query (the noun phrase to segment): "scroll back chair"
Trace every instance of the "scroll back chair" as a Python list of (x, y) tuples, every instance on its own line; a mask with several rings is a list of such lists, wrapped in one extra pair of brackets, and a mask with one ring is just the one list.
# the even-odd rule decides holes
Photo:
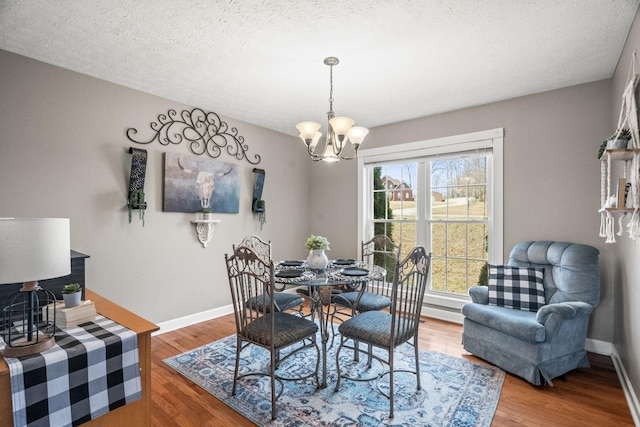
[(392, 283), (395, 272), (395, 268), (400, 256), (401, 245), (396, 245), (387, 235), (377, 235), (368, 241), (361, 243), (361, 258), (367, 265), (372, 264), (385, 268), (387, 272), (385, 276), (380, 279), (371, 281), (359, 286), (366, 286), (366, 290), (361, 293), (359, 287), (334, 295), (332, 299), (335, 308), (332, 314), (332, 321), (342, 321), (359, 313), (370, 311), (383, 310), (391, 306)]
[(346, 306), (350, 307), (353, 311), (361, 313), (367, 311), (382, 310), (391, 306), (391, 286), (388, 285), (393, 282), (394, 269), (400, 257), (400, 245), (396, 245), (387, 235), (377, 235), (366, 242), (362, 242), (362, 261), (368, 264), (376, 265), (385, 268), (387, 272), (385, 276), (378, 280), (373, 280), (366, 284), (367, 288), (362, 294), (356, 290), (339, 294), (340, 298), (336, 298), (336, 303), (346, 300)]
[[(274, 308), (278, 311), (300, 310), (303, 303), (304, 299), (298, 295), (284, 292), (285, 286), (274, 284), (274, 292), (273, 296), (275, 300)], [(244, 238), (239, 245), (250, 248), (262, 259), (267, 262), (271, 261), (271, 242), (266, 242), (259, 237), (254, 235), (249, 235)], [(257, 307), (262, 306), (269, 307), (270, 302), (265, 298), (269, 298), (264, 295), (259, 295), (251, 302)], [(234, 252), (236, 247), (233, 245)]]
[[(413, 344), (415, 359), (415, 371), (408, 371), (416, 374), (417, 390), (421, 390), (419, 360), (418, 337), (421, 307), (426, 289), (431, 257), (422, 246), (416, 246), (402, 261), (398, 261), (394, 269), (393, 283), (390, 295), (392, 303), (389, 311), (367, 311), (345, 321), (338, 327), (341, 335), (339, 347), (336, 353), (337, 379), (335, 390), (337, 393), (342, 378), (355, 381), (367, 381), (378, 380), (385, 375), (389, 374), (389, 394), (379, 390), (384, 395), (390, 399), (390, 418), (394, 417), (394, 358), (395, 348), (405, 343)], [(382, 349), (387, 352), (386, 359), (381, 355), (373, 353), (373, 358), (389, 366), (389, 371), (372, 378), (357, 378), (345, 376), (341, 373), (340, 354), (343, 348), (353, 349), (354, 353), (365, 352), (359, 346), (358, 342)], [(354, 344), (353, 348), (344, 346), (348, 340), (352, 340)], [(370, 346), (366, 351), (371, 355)], [(369, 361), (369, 368), (372, 361), (370, 356)]]
[[(252, 306), (249, 301), (260, 295), (270, 295), (274, 293), (274, 262), (262, 259), (253, 249), (242, 245), (235, 248), (231, 256), (225, 254), (225, 258), (235, 317), (237, 342), (234, 378), (231, 395), (235, 396), (239, 379), (252, 375), (262, 375), (270, 377), (272, 420), (276, 419), (276, 401), (284, 390), (283, 380), (301, 380), (315, 376), (316, 384), (319, 384), (318, 372), (320, 357), (320, 351), (316, 341), (317, 325), (313, 322), (296, 315), (279, 311), (275, 307), (275, 299), (269, 298), (268, 303), (258, 307)], [(316, 361), (315, 370), (295, 378), (278, 375), (276, 371), (283, 362), (300, 351), (313, 348), (316, 350)], [(270, 362), (266, 372), (250, 372), (239, 376), (239, 368), (242, 350), (252, 344), (269, 350)], [(281, 358), (281, 351), (297, 344), (301, 344)], [(276, 380), (280, 386), (280, 390), (276, 394)]]

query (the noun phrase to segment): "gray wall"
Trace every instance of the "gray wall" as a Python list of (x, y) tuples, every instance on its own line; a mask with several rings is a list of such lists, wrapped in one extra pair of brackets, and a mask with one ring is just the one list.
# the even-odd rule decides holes
[[(610, 248), (615, 251), (610, 263), (610, 267), (613, 271), (612, 282), (615, 287), (615, 308), (613, 314), (615, 323), (614, 327), (615, 333), (614, 343), (625, 368), (630, 381), (636, 393), (640, 392), (640, 262), (640, 242), (631, 240), (626, 235)], [(633, 52), (640, 49), (640, 20), (637, 15), (633, 24), (612, 81), (612, 103), (610, 121), (610, 127), (613, 131), (617, 126), (621, 103), (621, 97), (627, 82), (627, 76), (630, 66)], [(636, 72), (640, 74), (640, 67), (636, 62)]]
[[(262, 232), (250, 209), (254, 178), (253, 165), (224, 155), (219, 160), (238, 164), (241, 190), (240, 214), (214, 214), (222, 221), (213, 233), (213, 242), (205, 249), (197, 240), (191, 214), (162, 212), (163, 152), (190, 153), (185, 144), (165, 147), (156, 142), (143, 146), (132, 143), (125, 137), (125, 129), (135, 127), (142, 136), (157, 116), (171, 108), (181, 111), (190, 107), (102, 81), (0, 50), (0, 217), (67, 217), (71, 219), (71, 247), (92, 257), (87, 262), (87, 285), (93, 290), (154, 322), (161, 322), (231, 304), (223, 256), (245, 235), (256, 233), (274, 242), (273, 253), (276, 258), (305, 256), (304, 242), (309, 228), (308, 159), (300, 141), (295, 138), (229, 119), (229, 126), (236, 126), (250, 148), (249, 152), (263, 156), (259, 167), (266, 170), (264, 197), (267, 208), (267, 221)], [(125, 150), (134, 145), (148, 150), (146, 192), (149, 205), (144, 229), (136, 216), (129, 225), (126, 202), (131, 157)]]

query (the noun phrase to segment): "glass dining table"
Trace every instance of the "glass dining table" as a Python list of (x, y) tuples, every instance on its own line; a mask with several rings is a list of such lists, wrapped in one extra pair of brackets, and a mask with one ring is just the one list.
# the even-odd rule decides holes
[(327, 388), (327, 343), (329, 339), (329, 326), (331, 315), (332, 297), (338, 289), (346, 285), (359, 288), (360, 293), (365, 291), (367, 282), (383, 278), (387, 272), (384, 268), (351, 259), (352, 260), (333, 260), (326, 269), (321, 271), (309, 269), (304, 260), (281, 261), (275, 264), (275, 280), (276, 284), (300, 287), (307, 287), (310, 304), (310, 315), (318, 315), (322, 347), (322, 369), (321, 382), (317, 388)]

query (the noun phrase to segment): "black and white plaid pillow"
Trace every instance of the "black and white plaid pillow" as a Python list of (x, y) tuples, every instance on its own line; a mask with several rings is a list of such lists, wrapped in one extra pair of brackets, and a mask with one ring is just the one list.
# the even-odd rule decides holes
[(544, 269), (536, 268), (516, 267), (493, 265), (489, 265), (489, 280), (488, 285), (489, 305), (493, 305), (522, 310), (535, 312), (545, 304), (544, 286), (543, 285)]

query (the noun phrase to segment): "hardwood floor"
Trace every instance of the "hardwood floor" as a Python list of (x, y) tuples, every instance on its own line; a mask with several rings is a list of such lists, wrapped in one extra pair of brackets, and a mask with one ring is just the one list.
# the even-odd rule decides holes
[[(520, 378), (507, 374), (492, 426), (634, 426), (625, 397), (610, 359), (599, 355), (590, 355), (592, 367), (587, 369), (578, 369), (566, 375), (566, 380), (555, 379), (553, 387), (535, 387)], [(235, 333), (235, 327), (232, 314), (175, 331), (152, 337), (152, 426), (181, 426), (190, 427), (213, 426), (252, 426), (255, 425), (195, 384), (165, 365), (162, 360)], [(420, 330), (420, 349), (424, 351), (437, 351), (481, 363), (485, 363), (463, 350), (461, 343), (462, 325), (426, 318)]]

